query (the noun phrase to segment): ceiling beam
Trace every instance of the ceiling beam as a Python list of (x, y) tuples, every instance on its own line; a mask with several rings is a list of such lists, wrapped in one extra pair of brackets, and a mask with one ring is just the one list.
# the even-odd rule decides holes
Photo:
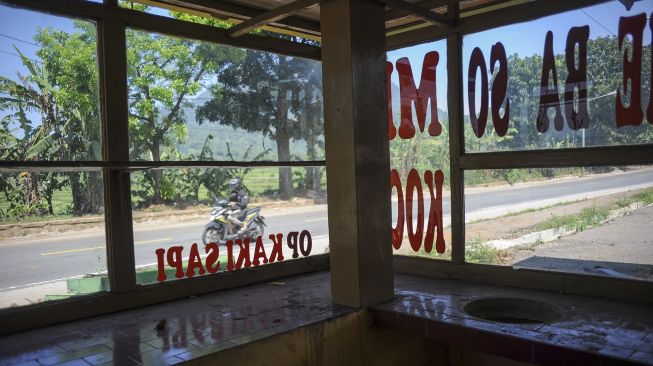
[[(245, 20), (258, 16), (267, 12), (267, 10), (247, 6), (228, 3), (224, 1), (206, 0), (158, 0), (157, 2), (170, 4), (190, 9), (199, 10), (207, 13), (235, 18)], [(316, 35), (320, 35), (320, 27), (319, 22), (299, 17), (287, 17), (284, 19), (280, 19), (274, 22), (276, 25), (286, 27), (290, 29), (301, 31)]]
[(573, 1), (563, 0), (538, 0), (467, 17), (462, 13), (460, 22), (455, 27), (444, 27), (430, 26), (386, 37), (386, 50), (392, 50), (418, 44), (440, 40), (453, 33), (459, 33), (466, 34), (478, 32), (492, 28), (535, 19), (588, 6), (603, 3), (609, 0), (577, 0)]
[(229, 35), (232, 37), (238, 37), (247, 33), (259, 27), (278, 20), (289, 17), (295, 13), (319, 3), (322, 0), (297, 0), (283, 5), (251, 18), (229, 29)]
[[(415, 3), (412, 5), (418, 6), (425, 9), (434, 9), (446, 6), (453, 3), (458, 3), (459, 0), (424, 0)], [(401, 18), (413, 13), (404, 9), (392, 9), (386, 12), (386, 21), (389, 21)]]
[(434, 12), (427, 8), (422, 7), (408, 2), (403, 0), (377, 0), (394, 9), (406, 11), (426, 21), (438, 26), (444, 26), (448, 27), (453, 26), (454, 21), (445, 15), (439, 14)]
[(114, 20), (123, 24), (127, 27), (179, 37), (227, 45), (242, 48), (246, 48), (321, 61), (321, 48), (277, 38), (252, 35), (247, 35), (237, 38), (229, 37), (227, 30), (209, 26), (123, 8), (119, 8), (83, 0), (0, 0), (0, 3), (59, 15), (85, 19), (104, 20)]

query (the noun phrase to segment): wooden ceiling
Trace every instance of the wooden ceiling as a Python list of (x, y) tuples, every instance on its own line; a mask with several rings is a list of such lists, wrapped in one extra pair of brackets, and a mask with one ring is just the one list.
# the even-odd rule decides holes
[[(162, 0), (133, 0), (167, 9), (185, 12), (227, 20), (235, 24), (231, 35), (236, 37), (263, 26), (268, 31), (297, 36), (318, 41), (320, 40), (320, 10), (319, 3), (325, 0)], [(392, 36), (426, 27), (452, 27), (457, 22), (456, 17), (447, 12), (448, 5), (459, 4), (460, 18), (531, 2), (533, 0), (376, 0), (386, 5), (386, 28), (388, 36)]]

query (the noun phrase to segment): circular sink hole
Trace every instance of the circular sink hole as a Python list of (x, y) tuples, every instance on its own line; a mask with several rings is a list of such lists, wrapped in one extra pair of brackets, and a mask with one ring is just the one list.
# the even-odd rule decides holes
[(541, 323), (548, 323), (553, 322), (561, 318), (562, 314), (555, 306), (544, 302), (534, 300), (517, 298), (486, 298), (472, 301), (465, 305), (463, 309), (466, 313), (475, 317), (483, 319), (497, 322), (518, 324)]

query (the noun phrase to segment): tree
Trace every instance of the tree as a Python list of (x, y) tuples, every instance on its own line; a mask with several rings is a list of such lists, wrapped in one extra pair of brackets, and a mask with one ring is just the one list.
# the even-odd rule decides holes
[[(63, 160), (102, 160), (100, 122), (96, 32), (92, 22), (74, 21), (76, 32), (69, 33), (46, 28), (37, 32), (35, 39), (42, 47), (37, 53), (47, 70), (47, 80), (52, 85), (54, 98), (64, 127), (59, 136), (59, 147), (64, 152), (59, 154)], [(71, 172), (67, 174), (72, 193), (74, 214), (96, 214), (101, 212), (103, 205), (102, 177), (99, 171), (85, 173)]]
[[(132, 159), (141, 159), (157, 161), (170, 159), (181, 158), (173, 145), (185, 142), (188, 135), (185, 111), (192, 107), (189, 99), (204, 88), (204, 84), (212, 78), (211, 71), (221, 68), (221, 64), (227, 60), (242, 58), (242, 51), (236, 48), (189, 40), (132, 30), (127, 31), (127, 44), (130, 126), (130, 155)], [(161, 169), (146, 173), (146, 179), (150, 180), (153, 186), (153, 194), (152, 203), (162, 203), (161, 186), (163, 175)], [(228, 27), (227, 22), (174, 12), (170, 12), (171, 16), (186, 21), (197, 22), (218, 27)], [(130, 3), (130, 7), (143, 11), (147, 10), (147, 6)]]
[[(244, 129), (249, 132), (261, 132), (265, 136), (270, 136), (276, 143), (278, 161), (291, 161), (290, 141), (305, 138), (311, 141), (308, 154), (316, 157), (316, 150), (311, 150), (317, 145), (317, 132), (322, 129), (321, 118), (320, 98), (316, 98), (315, 90), (321, 90), (321, 77), (315, 76), (321, 72), (318, 63), (298, 58), (251, 50), (246, 50), (246, 57), (241, 60), (230, 60), (220, 69), (216, 70), (218, 82), (210, 88), (214, 98), (198, 108), (197, 117), (200, 123), (209, 121)], [(290, 167), (279, 167), (279, 193), (282, 198), (287, 199), (293, 195), (292, 174)]]

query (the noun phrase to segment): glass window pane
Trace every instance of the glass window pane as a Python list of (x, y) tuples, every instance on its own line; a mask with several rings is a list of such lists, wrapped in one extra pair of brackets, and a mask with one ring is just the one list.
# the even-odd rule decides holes
[[(650, 90), (651, 56), (651, 30), (649, 21), (653, 0), (636, 1), (629, 11), (622, 2), (612, 1), (527, 22), (497, 28), (464, 37), (463, 64), (465, 119), (465, 150), (469, 152), (570, 148), (601, 146), (647, 144), (653, 143), (653, 113)], [(626, 33), (620, 34), (620, 24), (623, 29), (635, 29), (635, 35)], [(491, 63), (493, 56), (497, 59), (493, 68)], [(501, 87), (502, 82), (507, 82), (507, 89)], [(624, 39), (620, 47), (620, 35)], [(505, 65), (500, 61), (505, 56)]]
[(466, 262), (506, 265), (516, 267), (542, 269), (617, 277), (653, 280), (653, 229), (650, 224), (653, 216), (653, 168), (649, 166), (627, 166), (623, 167), (550, 168), (470, 171), (465, 172)]
[(90, 22), (53, 16), (0, 5), (0, 95), (0, 160), (53, 160), (62, 161), (101, 160), (101, 133), (99, 111), (96, 27)]
[(26, 305), (39, 302), (61, 299), (108, 290), (102, 182), (101, 171), (83, 172), (62, 172), (40, 171), (36, 172), (0, 172), (0, 279), (0, 308)]
[[(392, 201), (393, 245), (395, 254), (421, 256), (440, 259), (450, 259), (451, 246), (449, 175), (449, 149), (447, 97), (446, 42), (440, 41), (389, 52), (387, 56), (391, 68), (389, 94), (393, 124), (391, 128), (390, 151), (391, 166), (393, 178)], [(433, 198), (429, 187), (433, 187)]]
[(132, 160), (173, 161), (186, 160), (295, 161), (324, 159), (324, 141), (321, 84), (321, 63), (310, 60), (189, 40), (132, 30), (127, 31), (128, 54), (128, 79), (130, 95), (130, 155)]
[[(175, 280), (178, 267), (181, 278), (220, 271), (229, 270), (229, 257), (233, 259), (234, 269), (266, 264), (268, 260), (289, 260), (328, 252), (328, 227), (326, 197), (326, 173), (324, 168), (319, 167), (291, 168), (292, 182), (294, 199), (283, 198), (280, 188), (279, 170), (290, 168), (200, 169), (165, 169), (131, 173), (137, 282), (141, 284)], [(226, 240), (242, 240), (249, 236), (249, 256), (241, 255), (241, 247), (235, 241), (230, 255)], [(155, 204), (154, 182), (156, 174), (161, 176), (161, 192), (160, 203)], [(236, 202), (241, 206), (246, 202), (245, 208), (238, 212), (228, 208), (229, 201)], [(230, 181), (235, 178), (241, 179), (242, 187), (230, 186)], [(212, 241), (219, 243), (217, 254), (211, 246)], [(282, 240), (277, 247), (274, 242), (280, 234)], [(245, 224), (246, 229), (239, 234), (240, 224)], [(261, 248), (257, 247), (257, 236), (261, 237)], [(194, 268), (188, 269), (189, 263), (196, 262)], [(165, 271), (165, 277), (157, 277)], [(230, 217), (239, 220), (234, 222)]]

